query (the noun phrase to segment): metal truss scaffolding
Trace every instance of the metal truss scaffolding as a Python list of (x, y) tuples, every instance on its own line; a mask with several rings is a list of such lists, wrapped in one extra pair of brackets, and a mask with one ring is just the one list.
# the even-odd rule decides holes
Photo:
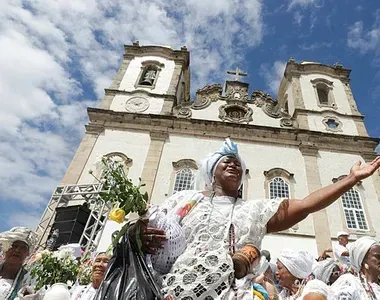
[(90, 209), (90, 214), (79, 242), (84, 247), (85, 253), (96, 249), (104, 228), (104, 225), (107, 220), (109, 212), (111, 207), (105, 203), (100, 197), (99, 194), (102, 190), (102, 184), (83, 184), (81, 185), (70, 185), (58, 186), (52, 196), (41, 218), (36, 231), (39, 238), (38, 243), (38, 247), (44, 247), (55, 219), (56, 209), (60, 207), (66, 207), (70, 205), (87, 202), (88, 206)]

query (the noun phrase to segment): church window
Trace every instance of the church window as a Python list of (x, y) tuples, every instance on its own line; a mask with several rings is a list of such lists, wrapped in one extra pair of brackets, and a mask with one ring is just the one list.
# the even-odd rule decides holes
[(337, 132), (341, 132), (342, 130), (342, 123), (337, 117), (333, 116), (325, 116), (322, 122), (325, 126), (327, 131)]
[(187, 190), (191, 190), (195, 189), (195, 172), (197, 171), (198, 167), (195, 161), (191, 159), (182, 159), (172, 163), (173, 167), (173, 172), (171, 188), (171, 193), (173, 194), (180, 191)]
[(165, 65), (157, 61), (143, 61), (141, 65), (141, 69), (135, 87), (141, 87), (154, 89), (156, 85), (159, 75), (160, 72), (164, 66)]
[(274, 168), (264, 172), (266, 179), (265, 187), (266, 189), (266, 197), (271, 199), (280, 198), (287, 199), (292, 198), (292, 190), (293, 174), (281, 168)]
[(318, 87), (317, 90), (318, 97), (319, 101), (319, 103), (323, 105), (327, 105), (329, 104), (328, 97), (328, 91), (326, 91), (326, 89), (322, 87)]
[(323, 78), (318, 78), (310, 81), (314, 88), (318, 107), (328, 107), (336, 109), (336, 105), (334, 97), (333, 88), (333, 82)]
[(226, 114), (230, 119), (234, 119), (238, 120), (245, 117), (246, 111), (243, 109), (236, 106), (228, 108), (226, 108)]
[(175, 182), (174, 185), (173, 194), (180, 191), (185, 190), (190, 190), (194, 189), (194, 174), (191, 168), (186, 168), (180, 170), (176, 172)]
[(270, 195), (270, 199), (281, 198), (285, 199), (289, 199), (289, 184), (286, 183), (285, 180), (280, 177), (275, 177), (270, 181), (269, 186)]
[(369, 230), (360, 194), (356, 189), (352, 188), (341, 196), (342, 201), (344, 214), (348, 228), (354, 230), (358, 230), (367, 231)]

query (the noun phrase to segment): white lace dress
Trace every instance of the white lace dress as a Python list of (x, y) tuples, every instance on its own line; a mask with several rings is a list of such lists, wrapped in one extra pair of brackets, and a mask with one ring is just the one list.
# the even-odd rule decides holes
[(14, 281), (15, 280), (9, 279), (5, 279), (0, 277), (0, 300), (5, 300), (11, 289), (13, 285)]
[(371, 293), (368, 293), (364, 287), (364, 286), (358, 277), (351, 274), (344, 274), (331, 286), (331, 290), (333, 294), (334, 298), (332, 299), (343, 300), (361, 300), (376, 299), (380, 299), (380, 286), (375, 283), (369, 283), (368, 289), (372, 290), (375, 296), (371, 296)]
[(183, 219), (181, 223), (185, 236), (187, 245), (185, 250), (175, 261), (171, 267), (169, 273), (162, 276), (163, 291), (167, 299), (193, 300), (198, 299), (234, 299), (236, 290), (238, 299), (253, 299), (250, 278), (242, 279), (237, 282), (235, 290), (233, 289), (234, 275), (233, 265), (230, 253), (230, 245), (234, 239), (236, 250), (247, 244), (253, 244), (260, 248), (262, 240), (266, 232), (266, 225), (270, 218), (276, 213), (281, 202), (281, 199), (247, 201), (225, 196), (215, 196), (212, 200), (195, 191), (184, 191), (175, 194), (164, 203), (159, 209), (169, 214), (177, 210), (193, 199), (198, 198), (196, 206)]

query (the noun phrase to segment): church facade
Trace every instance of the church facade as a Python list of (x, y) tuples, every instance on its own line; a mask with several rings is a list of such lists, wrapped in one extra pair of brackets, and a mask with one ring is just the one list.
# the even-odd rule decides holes
[[(279, 89), (277, 99), (262, 91), (249, 92), (249, 85), (238, 77), (243, 74), (237, 69), (234, 73), (236, 79), (220, 84), (208, 85), (198, 89), (194, 100), (190, 98), (190, 54), (185, 47), (178, 50), (156, 46), (142, 46), (135, 43), (126, 46), (122, 64), (98, 108), (88, 108), (89, 122), (86, 126), (86, 132), (62, 181), (62, 185), (84, 185), (96, 182), (89, 169), (97, 176), (101, 175), (95, 164), (101, 156), (112, 156), (123, 162), (125, 172), (135, 183), (141, 177), (152, 203), (159, 204), (175, 192), (186, 189), (202, 189), (202, 183), (196, 179), (200, 161), (209, 153), (219, 148), (224, 138), (229, 137), (238, 143), (240, 152), (248, 168), (241, 192), (242, 198), (248, 200), (277, 197), (302, 199), (312, 192), (344, 177), (356, 161), (368, 162), (374, 159), (377, 139), (369, 137), (350, 88), (350, 71), (339, 64), (331, 66), (308, 62), (299, 63), (292, 59), (287, 64)], [(352, 238), (368, 235), (380, 238), (380, 173), (376, 173), (353, 188), (328, 208), (312, 215), (289, 230), (266, 236), (263, 242), (263, 248), (269, 249), (275, 258), (283, 246), (307, 250), (316, 256), (336, 241), (336, 231), (350, 232)], [(102, 239), (111, 233), (105, 230)]]

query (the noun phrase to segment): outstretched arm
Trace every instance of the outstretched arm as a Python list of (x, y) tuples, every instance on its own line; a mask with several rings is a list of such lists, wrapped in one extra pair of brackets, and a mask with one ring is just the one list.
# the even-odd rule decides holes
[(269, 221), (267, 225), (267, 232), (270, 233), (285, 230), (293, 226), (307, 217), (310, 213), (314, 213), (325, 208), (331, 204), (361, 180), (366, 178), (373, 174), (380, 166), (380, 155), (374, 161), (364, 166), (362, 166), (360, 161), (352, 167), (349, 175), (337, 182), (319, 190), (314, 192), (302, 200), (284, 200), (280, 206), (277, 212)]

